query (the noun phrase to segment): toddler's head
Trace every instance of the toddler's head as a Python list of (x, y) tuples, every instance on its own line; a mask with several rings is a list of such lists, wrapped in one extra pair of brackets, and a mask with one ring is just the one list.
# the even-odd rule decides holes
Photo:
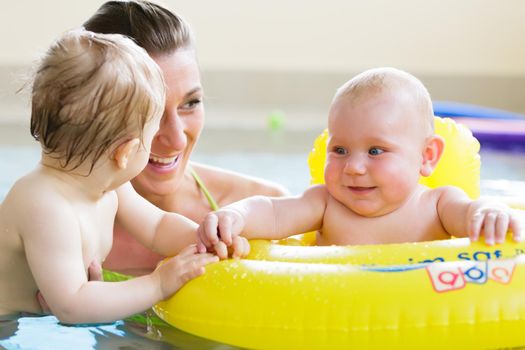
[(420, 176), (430, 175), (442, 151), (442, 140), (434, 135), (432, 103), (428, 91), (418, 79), (408, 73), (392, 68), (379, 68), (365, 71), (349, 81), (337, 90), (329, 114), (329, 134), (325, 172), (326, 187), (334, 197), (358, 214), (366, 216), (380, 216), (392, 211), (403, 204), (416, 187)]
[(31, 135), (40, 142), (44, 153), (59, 160), (63, 170), (73, 170), (88, 161), (90, 172), (98, 161), (110, 154), (119, 143), (134, 138), (142, 139), (142, 134), (145, 126), (149, 121), (162, 116), (165, 99), (165, 87), (161, 71), (148, 54), (129, 39), (121, 35), (99, 34), (83, 30), (76, 30), (64, 34), (53, 43), (42, 59), (35, 76), (32, 87)]

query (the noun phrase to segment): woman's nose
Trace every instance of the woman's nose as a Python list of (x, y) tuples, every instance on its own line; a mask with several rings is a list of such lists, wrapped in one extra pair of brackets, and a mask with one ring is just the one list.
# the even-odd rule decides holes
[(358, 155), (354, 155), (348, 157), (345, 163), (344, 172), (348, 174), (355, 175), (362, 175), (366, 173), (366, 163), (364, 159)]
[(164, 113), (156, 137), (156, 139), (164, 146), (176, 150), (181, 150), (185, 148), (187, 143), (187, 138), (185, 132), (185, 124), (181, 117), (175, 112)]

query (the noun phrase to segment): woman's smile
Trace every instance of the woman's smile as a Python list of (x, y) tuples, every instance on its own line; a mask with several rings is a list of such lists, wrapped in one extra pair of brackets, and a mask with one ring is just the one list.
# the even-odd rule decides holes
[(181, 153), (175, 156), (169, 157), (161, 157), (151, 154), (149, 159), (148, 166), (149, 169), (155, 172), (161, 173), (165, 173), (171, 171), (178, 165), (181, 158)]

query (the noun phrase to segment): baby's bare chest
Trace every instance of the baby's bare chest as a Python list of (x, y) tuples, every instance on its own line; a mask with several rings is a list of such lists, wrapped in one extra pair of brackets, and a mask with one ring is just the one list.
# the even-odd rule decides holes
[(357, 244), (383, 244), (394, 243), (417, 242), (450, 238), (442, 226), (434, 204), (430, 203), (419, 203), (419, 205), (404, 208), (392, 213), (378, 217), (363, 217), (350, 212), (347, 208), (341, 205), (334, 205), (328, 206), (325, 214), (321, 236), (322, 244), (352, 245)]

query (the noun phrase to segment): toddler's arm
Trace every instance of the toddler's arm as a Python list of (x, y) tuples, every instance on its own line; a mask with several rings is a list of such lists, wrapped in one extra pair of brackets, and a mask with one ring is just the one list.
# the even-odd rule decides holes
[[(87, 275), (87, 279), (90, 281), (103, 281), (103, 276), (102, 267), (98, 261), (92, 261), (88, 268)], [(40, 291), (37, 291), (36, 297), (39, 304), (42, 310), (42, 314), (50, 314), (52, 313), (45, 299)]]
[(21, 229), (26, 257), (34, 279), (50, 309), (64, 323), (90, 323), (111, 322), (145, 310), (174, 293), (187, 281), (203, 273), (205, 265), (218, 260), (215, 256), (208, 254), (198, 254), (195, 245), (188, 247), (177, 256), (165, 262), (151, 274), (123, 282), (112, 282), (88, 281), (83, 257), (87, 254), (86, 259), (91, 259), (89, 252), (99, 242), (91, 237), (84, 237), (76, 218), (76, 214), (68, 205), (41, 206), (33, 212), (32, 220), (24, 220)]
[(133, 236), (142, 244), (148, 248), (164, 256), (172, 256), (177, 254), (185, 247), (196, 242), (195, 233), (198, 227), (196, 223), (180, 214), (163, 211), (139, 195), (129, 182), (119, 187), (116, 191), (118, 198), (118, 207), (116, 219), (123, 228)]
[(198, 248), (202, 253), (207, 249), (215, 252), (222, 259), (227, 257), (226, 246), (233, 246), (233, 256), (245, 256), (249, 251), (245, 242), (237, 240), (240, 235), (250, 239), (281, 239), (291, 235), (319, 229), (321, 228), (328, 195), (325, 187), (320, 185), (311, 187), (300, 196), (292, 197), (274, 197), (254, 196), (231, 204), (217, 211), (210, 213), (205, 217), (198, 230)]
[(482, 200), (470, 200), (463, 191), (453, 187), (441, 188), (442, 192), (438, 202), (438, 213), (444, 227), (451, 235), (458, 236), (464, 236), (468, 235), (472, 241), (477, 241), (482, 234), (484, 236), (486, 244), (491, 245), (495, 243), (502, 243), (505, 239), (506, 233), (510, 230), (515, 241), (520, 241), (525, 233), (525, 216), (523, 211), (510, 208), (506, 204)]

